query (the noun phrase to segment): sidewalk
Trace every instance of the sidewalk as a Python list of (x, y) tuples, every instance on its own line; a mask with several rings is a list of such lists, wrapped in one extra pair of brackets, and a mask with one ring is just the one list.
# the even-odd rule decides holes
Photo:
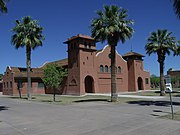
[[(130, 95), (130, 93), (138, 93), (136, 92), (121, 92), (123, 93), (118, 93), (118, 97), (134, 98), (147, 99), (162, 99), (167, 97), (159, 96), (144, 96), (134, 95)], [(98, 95), (107, 96), (111, 96), (111, 94), (110, 93), (106, 94), (108, 93), (86, 93), (86, 95)], [(154, 91), (156, 91), (155, 89)]]

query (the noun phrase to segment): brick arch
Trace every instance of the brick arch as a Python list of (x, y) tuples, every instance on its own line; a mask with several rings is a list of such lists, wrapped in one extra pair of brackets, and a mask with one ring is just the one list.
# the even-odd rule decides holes
[(94, 87), (94, 81), (93, 77), (88, 75), (89, 76), (86, 76), (84, 80), (85, 88), (85, 92), (88, 93), (94, 93), (95, 92)]
[(144, 90), (143, 83), (143, 79), (140, 77), (138, 77), (137, 82), (138, 86), (138, 90)]

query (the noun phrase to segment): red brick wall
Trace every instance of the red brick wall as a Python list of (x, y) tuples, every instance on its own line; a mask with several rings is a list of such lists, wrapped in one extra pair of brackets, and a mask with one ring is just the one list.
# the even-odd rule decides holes
[[(111, 74), (110, 70), (111, 60), (109, 57), (110, 52), (110, 48), (109, 46), (105, 46), (103, 50), (100, 52), (96, 54), (96, 62), (97, 64), (96, 71), (98, 75), (98, 79), (99, 91), (97, 92), (104, 93), (110, 93), (111, 91)], [(127, 63), (121, 56), (120, 54), (116, 53), (116, 68), (121, 67), (121, 71), (120, 74), (117, 70), (116, 79), (117, 91), (120, 92), (127, 91), (128, 89), (128, 78)], [(108, 72), (100, 72), (100, 65), (104, 65), (103, 66), (105, 70), (105, 66), (108, 66)]]

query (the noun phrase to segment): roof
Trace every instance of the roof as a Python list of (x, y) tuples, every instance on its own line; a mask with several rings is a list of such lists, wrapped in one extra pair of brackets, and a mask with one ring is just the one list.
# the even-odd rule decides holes
[[(43, 68), (47, 66), (49, 64), (57, 64), (59, 66), (67, 66), (68, 64), (68, 59), (62, 59), (64, 60), (60, 60), (52, 62), (45, 63), (42, 67), (36, 68), (31, 68), (31, 78), (42, 78), (44, 74)], [(27, 68), (21, 67), (8, 67), (13, 74), (14, 72), (14, 76), (15, 78), (19, 77), (23, 77), (21, 78), (27, 77)]]
[(69, 39), (63, 43), (67, 44), (70, 40), (71, 41), (78, 38), (85, 38), (91, 40), (96, 40), (90, 36), (86, 35), (78, 34), (78, 35), (70, 37), (71, 38), (67, 38)]
[(136, 53), (137, 52), (129, 52), (125, 54), (121, 57), (124, 57), (135, 56), (142, 57), (146, 57), (144, 55)]
[[(11, 67), (11, 71), (14, 73), (14, 77), (27, 77), (27, 68), (21, 67)], [(43, 69), (39, 68), (31, 68), (31, 77), (34, 78), (42, 77), (43, 75)]]
[(43, 65), (41, 68), (43, 68), (47, 66), (49, 64), (57, 64), (59, 66), (68, 66), (68, 58), (66, 58), (64, 59), (51, 62), (47, 62), (44, 64)]

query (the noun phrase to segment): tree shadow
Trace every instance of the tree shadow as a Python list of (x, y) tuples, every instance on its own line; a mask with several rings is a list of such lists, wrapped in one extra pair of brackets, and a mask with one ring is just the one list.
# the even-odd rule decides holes
[(84, 99), (80, 100), (72, 101), (77, 103), (80, 102), (98, 102), (96, 101), (105, 102), (111, 102), (107, 99)]
[(8, 107), (4, 106), (0, 106), (0, 111), (7, 110), (8, 110)]
[[(26, 97), (20, 97), (22, 98), (19, 97), (13, 96), (8, 98), (15, 99), (19, 99), (28, 100), (28, 98)], [(36, 99), (36, 97), (32, 97), (31, 99)]]
[(41, 102), (52, 103), (61, 102), (63, 101), (58, 100), (54, 101), (52, 100), (38, 100)]
[[(170, 103), (169, 101), (153, 101), (142, 100), (138, 101), (130, 101), (126, 103), (131, 104), (137, 104), (143, 106), (163, 106), (167, 107), (171, 104)], [(180, 102), (172, 102), (173, 105), (180, 106)]]

